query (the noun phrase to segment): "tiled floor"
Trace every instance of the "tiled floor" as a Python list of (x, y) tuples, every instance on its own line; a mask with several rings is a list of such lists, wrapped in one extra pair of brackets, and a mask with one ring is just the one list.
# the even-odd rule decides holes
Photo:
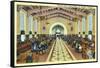
[(57, 38), (56, 43), (52, 52), (51, 58), (50, 61), (67, 61), (72, 60), (72, 59), (68, 52), (64, 46), (64, 43), (63, 45), (62, 40)]
[(77, 60), (83, 60), (82, 55), (82, 53), (77, 53), (75, 50), (75, 48), (73, 48), (69, 45), (66, 44), (70, 50)]

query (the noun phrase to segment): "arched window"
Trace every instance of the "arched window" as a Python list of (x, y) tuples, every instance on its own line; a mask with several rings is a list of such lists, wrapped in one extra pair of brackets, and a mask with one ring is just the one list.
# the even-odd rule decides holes
[(30, 32), (31, 31), (32, 31), (33, 24), (32, 26), (33, 22), (33, 17), (31, 16), (30, 15), (28, 21), (29, 25), (28, 27)]

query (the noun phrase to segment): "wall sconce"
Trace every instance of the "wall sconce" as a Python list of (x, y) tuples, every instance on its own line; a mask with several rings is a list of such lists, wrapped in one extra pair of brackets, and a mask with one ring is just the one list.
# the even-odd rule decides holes
[(32, 31), (30, 31), (29, 34), (29, 39), (33, 38), (32, 37)]
[(85, 38), (85, 33), (84, 31), (82, 37)]
[(81, 35), (79, 31), (78, 37), (81, 37)]

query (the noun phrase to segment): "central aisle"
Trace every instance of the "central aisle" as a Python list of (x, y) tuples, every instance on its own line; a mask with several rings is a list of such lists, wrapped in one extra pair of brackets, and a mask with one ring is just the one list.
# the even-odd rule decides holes
[(65, 43), (64, 45), (65, 42), (61, 39), (57, 38), (54, 46), (52, 51), (51, 56), (49, 60), (50, 61), (54, 61), (52, 62), (57, 61), (68, 61), (73, 60), (71, 56), (66, 48)]

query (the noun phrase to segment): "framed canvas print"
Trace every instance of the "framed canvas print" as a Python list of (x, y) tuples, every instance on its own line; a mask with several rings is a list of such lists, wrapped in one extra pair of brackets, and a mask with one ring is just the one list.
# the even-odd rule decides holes
[(92, 62), (97, 62), (98, 58), (97, 41), (97, 28), (98, 30), (97, 22), (98, 16), (97, 12), (98, 10), (98, 6), (94, 5), (89, 5), (71, 4), (53, 3), (38, 2), (22, 1), (12, 1), (11, 4), (11, 67), (30, 66), (46, 65), (61, 64), (77, 63)]

